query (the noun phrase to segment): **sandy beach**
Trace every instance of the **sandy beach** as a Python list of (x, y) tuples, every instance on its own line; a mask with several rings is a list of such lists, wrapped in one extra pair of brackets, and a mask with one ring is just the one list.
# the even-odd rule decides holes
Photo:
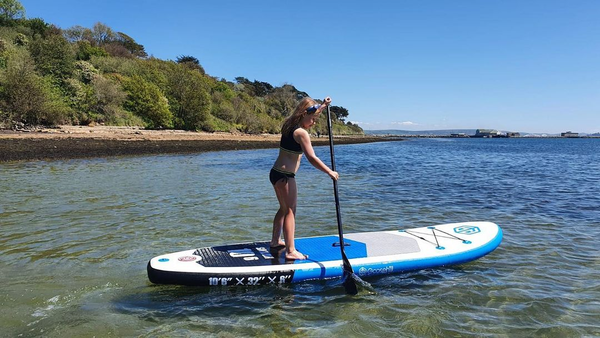
[[(267, 134), (256, 135), (225, 133), (192, 132), (177, 130), (147, 130), (135, 127), (81, 126), (62, 126), (55, 128), (42, 128), (18, 131), (0, 130), (0, 162), (38, 160), (45, 160), (121, 156), (185, 153), (194, 153), (210, 151), (238, 150), (249, 149), (274, 148), (278, 147), (280, 135)], [(349, 144), (387, 141), (394, 140), (389, 138), (366, 136), (339, 136), (334, 139), (335, 144)], [(328, 137), (313, 137), (312, 141), (315, 146), (328, 144)]]

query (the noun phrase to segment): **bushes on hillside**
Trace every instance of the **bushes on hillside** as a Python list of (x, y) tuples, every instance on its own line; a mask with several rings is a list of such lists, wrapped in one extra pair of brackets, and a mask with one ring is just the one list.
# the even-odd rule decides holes
[(77, 60), (81, 60), (88, 61), (94, 56), (101, 57), (105, 57), (110, 55), (103, 47), (92, 46), (90, 42), (86, 40), (81, 41), (77, 42), (76, 47), (76, 56)]
[(148, 128), (160, 129), (165, 128), (173, 128), (173, 116), (169, 108), (168, 101), (161, 91), (159, 87), (152, 83), (148, 82), (139, 76), (134, 76), (123, 81), (123, 87), (128, 94), (124, 103), (124, 107), (142, 118)]
[(39, 124), (54, 125), (67, 122), (70, 110), (57, 89), (53, 87), (49, 78), (45, 78), (37, 74), (30, 59), (26, 59), (9, 65), (7, 70), (0, 79), (0, 102), (1, 110), (5, 112), (5, 122), (10, 125), (15, 122), (21, 122), (31, 124)]
[(167, 78), (168, 84), (167, 86), (169, 95), (173, 98), (172, 105), (172, 111), (175, 117), (175, 127), (180, 129), (189, 130), (202, 130), (210, 112), (211, 106), (211, 98), (208, 92), (208, 85), (204, 77), (198, 72), (192, 71), (185, 67), (177, 66), (169, 73)]
[(74, 70), (75, 54), (67, 40), (60, 35), (52, 35), (45, 39), (39, 38), (29, 44), (29, 50), (35, 62), (36, 67), (42, 75), (47, 75), (52, 77), (60, 82), (65, 80), (71, 76)]

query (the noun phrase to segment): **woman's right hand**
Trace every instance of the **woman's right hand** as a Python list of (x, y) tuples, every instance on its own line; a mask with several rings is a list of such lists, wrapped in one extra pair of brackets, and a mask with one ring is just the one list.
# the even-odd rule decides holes
[(323, 101), (324, 104), (326, 105), (330, 105), (331, 101), (332, 101), (330, 97), (326, 97)]

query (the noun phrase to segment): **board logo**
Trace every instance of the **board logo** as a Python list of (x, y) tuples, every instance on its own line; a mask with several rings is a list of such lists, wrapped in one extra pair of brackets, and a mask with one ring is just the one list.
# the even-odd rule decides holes
[(393, 273), (393, 266), (387, 266), (389, 267), (373, 268), (369, 268), (361, 267), (358, 272), (359, 276), (367, 276), (384, 274), (388, 274)]
[(197, 257), (193, 256), (181, 256), (183, 257), (179, 257), (178, 260), (182, 262), (189, 262), (196, 261)]
[(481, 232), (480, 228), (476, 226), (460, 226), (454, 228), (454, 232), (459, 234), (470, 235), (474, 234), (479, 233)]

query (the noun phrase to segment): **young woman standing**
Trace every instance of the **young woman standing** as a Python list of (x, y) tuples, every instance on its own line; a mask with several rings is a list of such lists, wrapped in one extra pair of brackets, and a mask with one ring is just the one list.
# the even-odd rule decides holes
[[(297, 201), (297, 190), (295, 175), (300, 165), (302, 154), (306, 156), (307, 160), (316, 168), (328, 174), (332, 179), (337, 180), (339, 176), (338, 172), (333, 171), (315, 155), (310, 139), (308, 129), (315, 125), (321, 112), (331, 103), (331, 97), (326, 97), (322, 105), (317, 104), (313, 99), (306, 97), (300, 101), (292, 115), (285, 120), (282, 127), (279, 155), (270, 172), (270, 180), (274, 188), (280, 206), (274, 218), (272, 238), (270, 244), (272, 248), (282, 247), (286, 248), (285, 258), (289, 260), (300, 259), (307, 259), (308, 257), (296, 250), (294, 242), (295, 226), (295, 217)], [(282, 232), (284, 241), (281, 240)]]

